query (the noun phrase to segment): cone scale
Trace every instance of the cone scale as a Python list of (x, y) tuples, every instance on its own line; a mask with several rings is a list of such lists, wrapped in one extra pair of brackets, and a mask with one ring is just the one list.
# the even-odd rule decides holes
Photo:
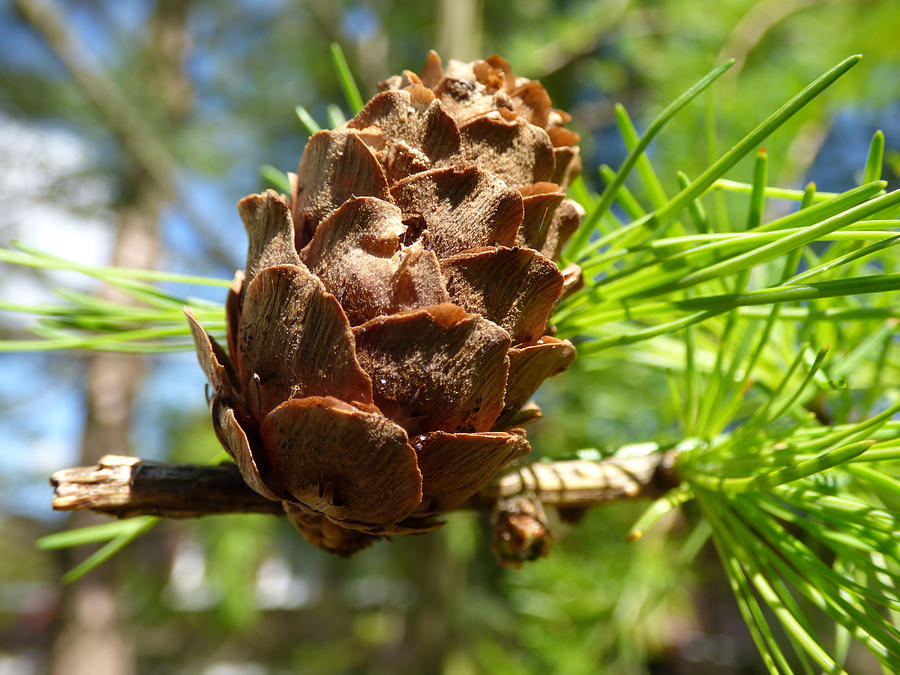
[(245, 269), (237, 273), (226, 303), (228, 350), (217, 344), (186, 309), (200, 363), (212, 387), (212, 420), (216, 434), (252, 489), (282, 503), (289, 518), (310, 543), (340, 555), (351, 555), (381, 536), (420, 533), (441, 525), (435, 516), (466, 501), (513, 460), (530, 452), (523, 424), (541, 415), (535, 405), (524, 407), (544, 379), (564, 371), (576, 356), (573, 344), (547, 335), (549, 314), (562, 295), (579, 280), (578, 270), (561, 273), (555, 260), (584, 215), (580, 206), (564, 197), (568, 185), (581, 171), (576, 134), (564, 128), (570, 116), (554, 108), (540, 83), (515, 76), (506, 61), (496, 56), (471, 63), (447, 62), (431, 51), (421, 75), (406, 71), (379, 84), (379, 92), (342, 128), (315, 133), (308, 141), (287, 196), (270, 191), (245, 197), (237, 206), (250, 240)]

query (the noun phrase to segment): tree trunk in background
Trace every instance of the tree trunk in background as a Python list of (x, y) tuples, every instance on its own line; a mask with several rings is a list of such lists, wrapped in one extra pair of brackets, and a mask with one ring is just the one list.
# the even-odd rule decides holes
[[(123, 200), (116, 206), (118, 225), (112, 265), (146, 268), (155, 266), (160, 247), (158, 237), (159, 221), (164, 205), (177, 195), (172, 181), (175, 165), (161, 140), (155, 137), (141, 115), (118, 90), (117, 85), (93, 61), (56, 6), (48, 0), (16, 0), (24, 17), (39, 31), (85, 95), (96, 106), (98, 115), (117, 139), (131, 166), (119, 187)], [(136, 672), (135, 655), (131, 639), (120, 630), (126, 622), (113, 581), (114, 571), (124, 561), (117, 559), (114, 564), (106, 563), (63, 592), (59, 629), (53, 652), (51, 669), (54, 675), (127, 675)], [(85, 397), (86, 417), (81, 446), (81, 462), (93, 463), (106, 453), (129, 453), (133, 408), (147, 371), (146, 358), (125, 354), (104, 353), (88, 356)], [(157, 0), (151, 15), (146, 40), (136, 40), (137, 64), (148, 72), (140, 79), (151, 82), (162, 108), (161, 128), (170, 136), (190, 110), (192, 88), (183, 68), (188, 44), (186, 25), (188, 0)], [(90, 525), (101, 520), (93, 516), (80, 514), (72, 519), (71, 527)], [(70, 549), (66, 558), (70, 567), (83, 559), (84, 555)]]
[[(130, 639), (119, 630), (125, 622), (121, 620), (118, 600), (112, 580), (116, 565), (107, 563), (67, 589), (63, 596), (63, 620), (54, 648), (52, 672), (56, 675), (128, 675), (135, 672), (135, 659)], [(85, 394), (86, 416), (81, 448), (81, 461), (94, 462), (106, 453), (127, 451), (130, 447), (131, 424), (135, 398), (139, 392), (146, 370), (146, 359), (135, 355), (107, 353), (88, 357), (88, 376)], [(134, 203), (119, 209), (119, 227), (112, 261), (114, 265), (145, 268), (152, 267), (157, 255), (158, 245), (156, 233), (161, 201), (157, 195), (146, 194), (150, 190), (138, 188)], [(109, 520), (80, 514), (71, 521), (71, 527), (81, 527)], [(85, 557), (70, 549), (67, 562), (72, 566)]]
[(483, 9), (481, 0), (441, 0), (437, 16), (437, 29), (436, 42), (439, 52), (444, 59), (453, 58), (465, 61), (470, 61), (485, 57), (481, 52), (482, 48), (482, 21)]
[(418, 575), (413, 577), (416, 581), (419, 593), (416, 607), (407, 614), (407, 641), (411, 661), (407, 666), (408, 672), (437, 675), (446, 672), (448, 655), (459, 646), (450, 618), (457, 613), (451, 609), (465, 588), (466, 578), (465, 564), (452, 554), (448, 546), (446, 532), (437, 532), (423, 538), (421, 549), (421, 562)]

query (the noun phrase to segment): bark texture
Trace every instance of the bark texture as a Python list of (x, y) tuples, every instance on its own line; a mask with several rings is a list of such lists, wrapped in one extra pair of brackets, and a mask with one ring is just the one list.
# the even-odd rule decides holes
[[(56, 472), (50, 479), (55, 491), (52, 508), (62, 511), (90, 510), (121, 518), (150, 515), (172, 518), (186, 518), (239, 513), (257, 513), (284, 514), (280, 503), (266, 498), (248, 487), (236, 465), (227, 463), (214, 466), (151, 462), (128, 456), (106, 455), (95, 465), (66, 469)], [(499, 501), (525, 494), (538, 499), (543, 505), (564, 509), (585, 509), (621, 500), (657, 497), (678, 484), (674, 469), (674, 452), (662, 452), (648, 455), (592, 461), (576, 460), (529, 464), (503, 473), (457, 509), (489, 509)]]

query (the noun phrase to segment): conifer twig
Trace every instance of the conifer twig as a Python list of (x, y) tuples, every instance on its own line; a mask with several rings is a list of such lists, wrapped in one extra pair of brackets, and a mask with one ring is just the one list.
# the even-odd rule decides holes
[[(174, 518), (185, 518), (238, 513), (282, 514), (281, 505), (257, 494), (246, 485), (235, 464), (199, 465), (154, 462), (120, 455), (105, 455), (96, 466), (71, 468), (58, 471), (49, 479), (55, 490), (52, 506), (56, 511), (90, 510), (123, 518), (146, 515)], [(484, 508), (492, 505), (499, 499), (525, 493), (533, 495), (545, 505), (569, 509), (586, 508), (613, 501), (658, 496), (677, 484), (673, 469), (674, 453), (670, 451), (630, 457), (533, 463), (503, 473), (460, 508)]]

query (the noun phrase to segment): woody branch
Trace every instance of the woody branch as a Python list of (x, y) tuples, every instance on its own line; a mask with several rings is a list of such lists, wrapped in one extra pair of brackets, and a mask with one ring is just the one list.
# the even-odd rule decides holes
[[(69, 511), (89, 510), (123, 518), (145, 515), (152, 515), (170, 518), (185, 518), (238, 513), (283, 514), (280, 503), (268, 500), (247, 487), (235, 464), (199, 465), (154, 462), (118, 455), (105, 455), (95, 466), (64, 469), (53, 474), (50, 479), (55, 491), (52, 506), (54, 510)], [(547, 506), (572, 509), (587, 508), (621, 500), (659, 496), (678, 483), (674, 473), (674, 452), (660, 452), (632, 457), (615, 457), (599, 460), (575, 460), (533, 463), (504, 472), (460, 508), (488, 508), (501, 499), (523, 494), (535, 497)]]

